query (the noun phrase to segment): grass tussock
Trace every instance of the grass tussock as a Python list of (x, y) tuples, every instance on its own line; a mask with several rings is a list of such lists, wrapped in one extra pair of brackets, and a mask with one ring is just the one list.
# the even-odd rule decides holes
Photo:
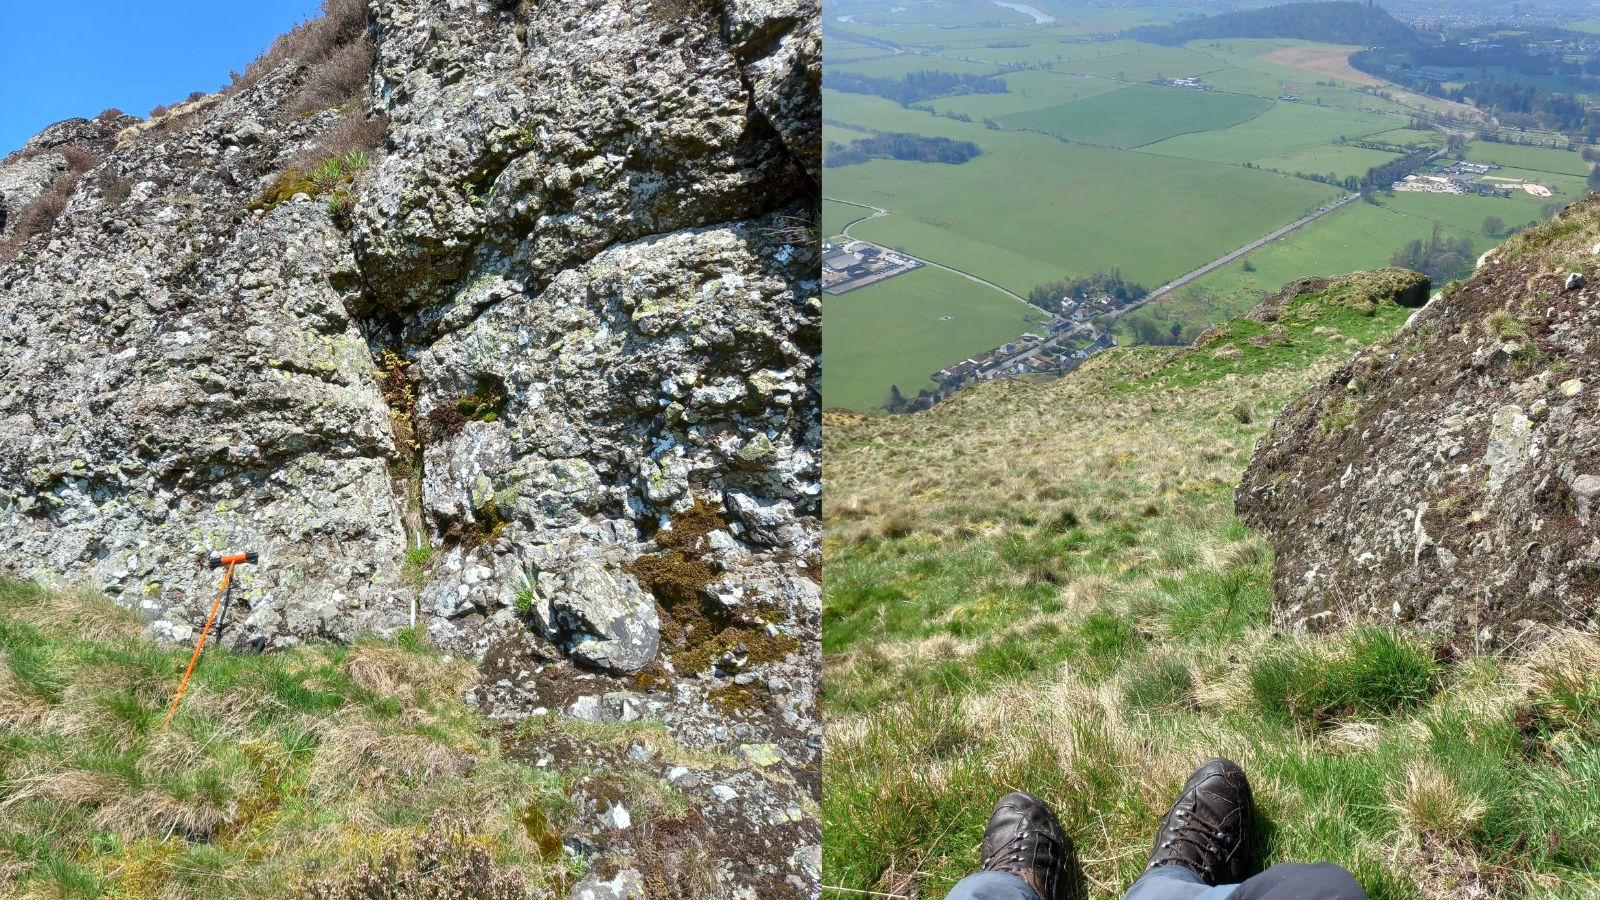
[(375, 883), (409, 886), (427, 896), (433, 885), (462, 882), (483, 890), (470, 896), (518, 896), (568, 883), (567, 862), (543, 852), (525, 822), (531, 809), (550, 822), (563, 812), (566, 775), (509, 761), (460, 697), (472, 677), (470, 665), (434, 655), (415, 634), (393, 643), (301, 647), (281, 654), (245, 655), (209, 648), (169, 729), (161, 725), (188, 657), (187, 648), (161, 649), (144, 639), (137, 619), (100, 596), (4, 581), (0, 587), (0, 893), (7, 896), (139, 897), (262, 896), (370, 897)]
[(1557, 634), (1523, 660), (1470, 656), (1411, 635), (1376, 628), (1327, 636), (1279, 634), (1271, 625), (1272, 554), (1232, 514), (1232, 490), (1256, 440), (1283, 406), (1363, 345), (1399, 329), (1410, 311), (1361, 285), (1288, 299), (1268, 317), (1224, 323), (1198, 352), (1137, 348), (1097, 356), (1071, 377), (1049, 384), (991, 383), (960, 393), (926, 414), (874, 419), (828, 414), (824, 519), (825, 885), (934, 899), (977, 866), (977, 849), (992, 802), (1013, 789), (1034, 791), (1055, 805), (1077, 846), (1091, 897), (1118, 898), (1141, 872), (1158, 819), (1195, 764), (1218, 753), (1240, 761), (1253, 778), (1262, 819), (1260, 862), (1330, 860), (1350, 868), (1374, 899), (1585, 897), (1600, 893), (1600, 740), (1600, 641), (1590, 634)]

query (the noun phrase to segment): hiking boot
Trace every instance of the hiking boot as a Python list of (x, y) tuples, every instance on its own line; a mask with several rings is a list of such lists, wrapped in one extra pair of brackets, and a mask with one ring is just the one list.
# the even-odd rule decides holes
[(1004, 797), (996, 807), (985, 829), (982, 844), (982, 871), (1004, 872), (1020, 878), (1043, 900), (1065, 900), (1070, 893), (1066, 884), (1065, 870), (1071, 853), (1070, 844), (1054, 814), (1045, 802), (1026, 793), (1014, 792)]
[(1200, 766), (1188, 780), (1183, 790), (1162, 821), (1146, 870), (1166, 865), (1180, 865), (1196, 873), (1210, 886), (1238, 883), (1246, 876), (1255, 829), (1253, 802), (1249, 785), (1243, 770), (1228, 759), (1214, 758)]

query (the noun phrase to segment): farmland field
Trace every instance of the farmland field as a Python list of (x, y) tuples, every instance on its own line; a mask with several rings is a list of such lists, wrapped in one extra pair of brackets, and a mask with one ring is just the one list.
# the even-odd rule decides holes
[(1183, 135), (1140, 148), (1144, 152), (1202, 160), (1240, 164), (1271, 156), (1333, 145), (1341, 136), (1353, 141), (1393, 125), (1392, 117), (1352, 110), (1320, 108), (1308, 105), (1279, 102), (1261, 116), (1222, 131)]
[(831, 238), (840, 234), (844, 228), (853, 222), (870, 214), (870, 210), (830, 200), (824, 200), (822, 208), (822, 229), (824, 238)]
[(891, 385), (897, 385), (907, 397), (935, 385), (928, 376), (946, 366), (1009, 341), (1028, 330), (1037, 311), (994, 290), (930, 266), (843, 295), (826, 297), (824, 315), (827, 360), (824, 368), (823, 395), (826, 406), (866, 410), (882, 404)]
[[(1388, 266), (1392, 252), (1409, 241), (1426, 239), (1437, 221), (1447, 238), (1466, 236), (1472, 240), (1474, 253), (1479, 255), (1502, 240), (1482, 234), (1482, 219), (1493, 215), (1512, 227), (1539, 218), (1541, 205), (1550, 201), (1517, 192), (1505, 199), (1444, 195), (1399, 193), (1381, 199), (1379, 204), (1355, 203), (1199, 279), (1138, 313), (1154, 320), (1162, 330), (1174, 323), (1215, 322), (1247, 312), (1263, 297), (1299, 277), (1336, 275)], [(1121, 324), (1119, 338), (1132, 335), (1128, 323)], [(1551, 198), (1566, 203), (1577, 198), (1570, 196)], [(1245, 261), (1255, 270), (1244, 272)]]
[(1467, 158), (1475, 161), (1496, 163), (1505, 166), (1545, 173), (1551, 173), (1586, 178), (1589, 170), (1588, 165), (1576, 151), (1479, 141), (1471, 144), (1467, 151)]
[(1003, 117), (998, 121), (1008, 128), (1040, 131), (1099, 146), (1134, 148), (1182, 134), (1219, 131), (1260, 116), (1271, 106), (1271, 101), (1240, 95), (1203, 93), (1174, 88), (1138, 85), (1057, 106)]
[(1323, 145), (1255, 160), (1260, 167), (1289, 172), (1302, 172), (1314, 174), (1332, 173), (1342, 177), (1353, 175), (1360, 176), (1370, 169), (1388, 162), (1396, 158), (1394, 154), (1352, 146)]
[[(852, 230), (853, 235), (924, 256), (994, 281), (1022, 295), (1039, 283), (1118, 265), (1131, 277), (1152, 287), (1268, 232), (1343, 193), (1327, 185), (1232, 166), (1067, 144), (1043, 135), (987, 130), (980, 126), (934, 119), (941, 131), (980, 144), (985, 152), (966, 164), (951, 166), (884, 160), (826, 170), (828, 195), (894, 211)], [(934, 179), (939, 190), (927, 190)]]
[[(867, 94), (824, 91), (825, 142), (845, 143), (873, 132), (904, 132), (973, 143), (982, 153), (961, 165), (886, 158), (824, 170), (824, 194), (890, 212), (854, 227), (851, 235), (950, 266), (1022, 295), (1041, 283), (1116, 268), (1148, 289), (1198, 267), (1344, 195), (1345, 189), (1293, 175), (1360, 179), (1396, 155), (1354, 145), (1364, 139), (1391, 146), (1444, 146), (1445, 135), (1427, 127), (1409, 127), (1418, 115), (1445, 104), (1385, 87), (1381, 97), (1342, 67), (1351, 47), (1278, 39), (1211, 39), (1174, 47), (1138, 43), (1115, 35), (1130, 25), (1181, 18), (1185, 10), (1155, 7), (1117, 11), (1046, 0), (1028, 4), (1057, 20), (1050, 24), (997, 5), (928, 0), (874, 3), (841, 0), (825, 41), (826, 69), (890, 79), (929, 70), (1004, 80), (1008, 92), (928, 97), (908, 106)], [(1254, 305), (1261, 295), (1300, 275), (1339, 273), (1384, 265), (1401, 244), (1426, 237), (1437, 221), (1447, 236), (1468, 236), (1479, 251), (1494, 241), (1480, 233), (1487, 215), (1518, 227), (1583, 194), (1589, 165), (1573, 151), (1470, 141), (1465, 158), (1502, 165), (1490, 178), (1535, 181), (1556, 191), (1550, 199), (1515, 191), (1511, 199), (1403, 194), (1349, 206), (1253, 253), (1210, 274), (1139, 312), (1190, 331)], [(829, 354), (826, 405), (876, 408), (893, 383), (912, 395), (933, 371), (1016, 336), (1021, 316), (1003, 294), (944, 273), (927, 270), (825, 301)], [(962, 329), (964, 344), (942, 340), (951, 330), (906, 328), (910, 291), (922, 297), (981, 296), (1004, 311), (993, 328)], [(832, 235), (863, 212), (832, 201), (824, 205), (823, 226)], [(1203, 91), (1158, 86), (1152, 80), (1198, 76), (1209, 88)]]

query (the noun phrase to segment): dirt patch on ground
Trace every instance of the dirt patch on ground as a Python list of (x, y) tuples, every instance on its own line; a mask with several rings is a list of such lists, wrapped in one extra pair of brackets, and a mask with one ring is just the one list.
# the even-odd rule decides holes
[(1280, 65), (1334, 78), (1354, 84), (1379, 87), (1385, 86), (1387, 82), (1352, 68), (1347, 61), (1353, 51), (1333, 48), (1292, 47), (1273, 51), (1260, 56), (1263, 60)]

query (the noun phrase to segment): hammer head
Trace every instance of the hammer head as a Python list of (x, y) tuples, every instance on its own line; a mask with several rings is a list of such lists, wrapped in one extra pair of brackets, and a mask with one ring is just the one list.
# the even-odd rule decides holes
[(214, 568), (241, 563), (257, 563), (259, 554), (255, 552), (238, 552), (225, 554), (212, 554), (208, 561), (210, 566)]

